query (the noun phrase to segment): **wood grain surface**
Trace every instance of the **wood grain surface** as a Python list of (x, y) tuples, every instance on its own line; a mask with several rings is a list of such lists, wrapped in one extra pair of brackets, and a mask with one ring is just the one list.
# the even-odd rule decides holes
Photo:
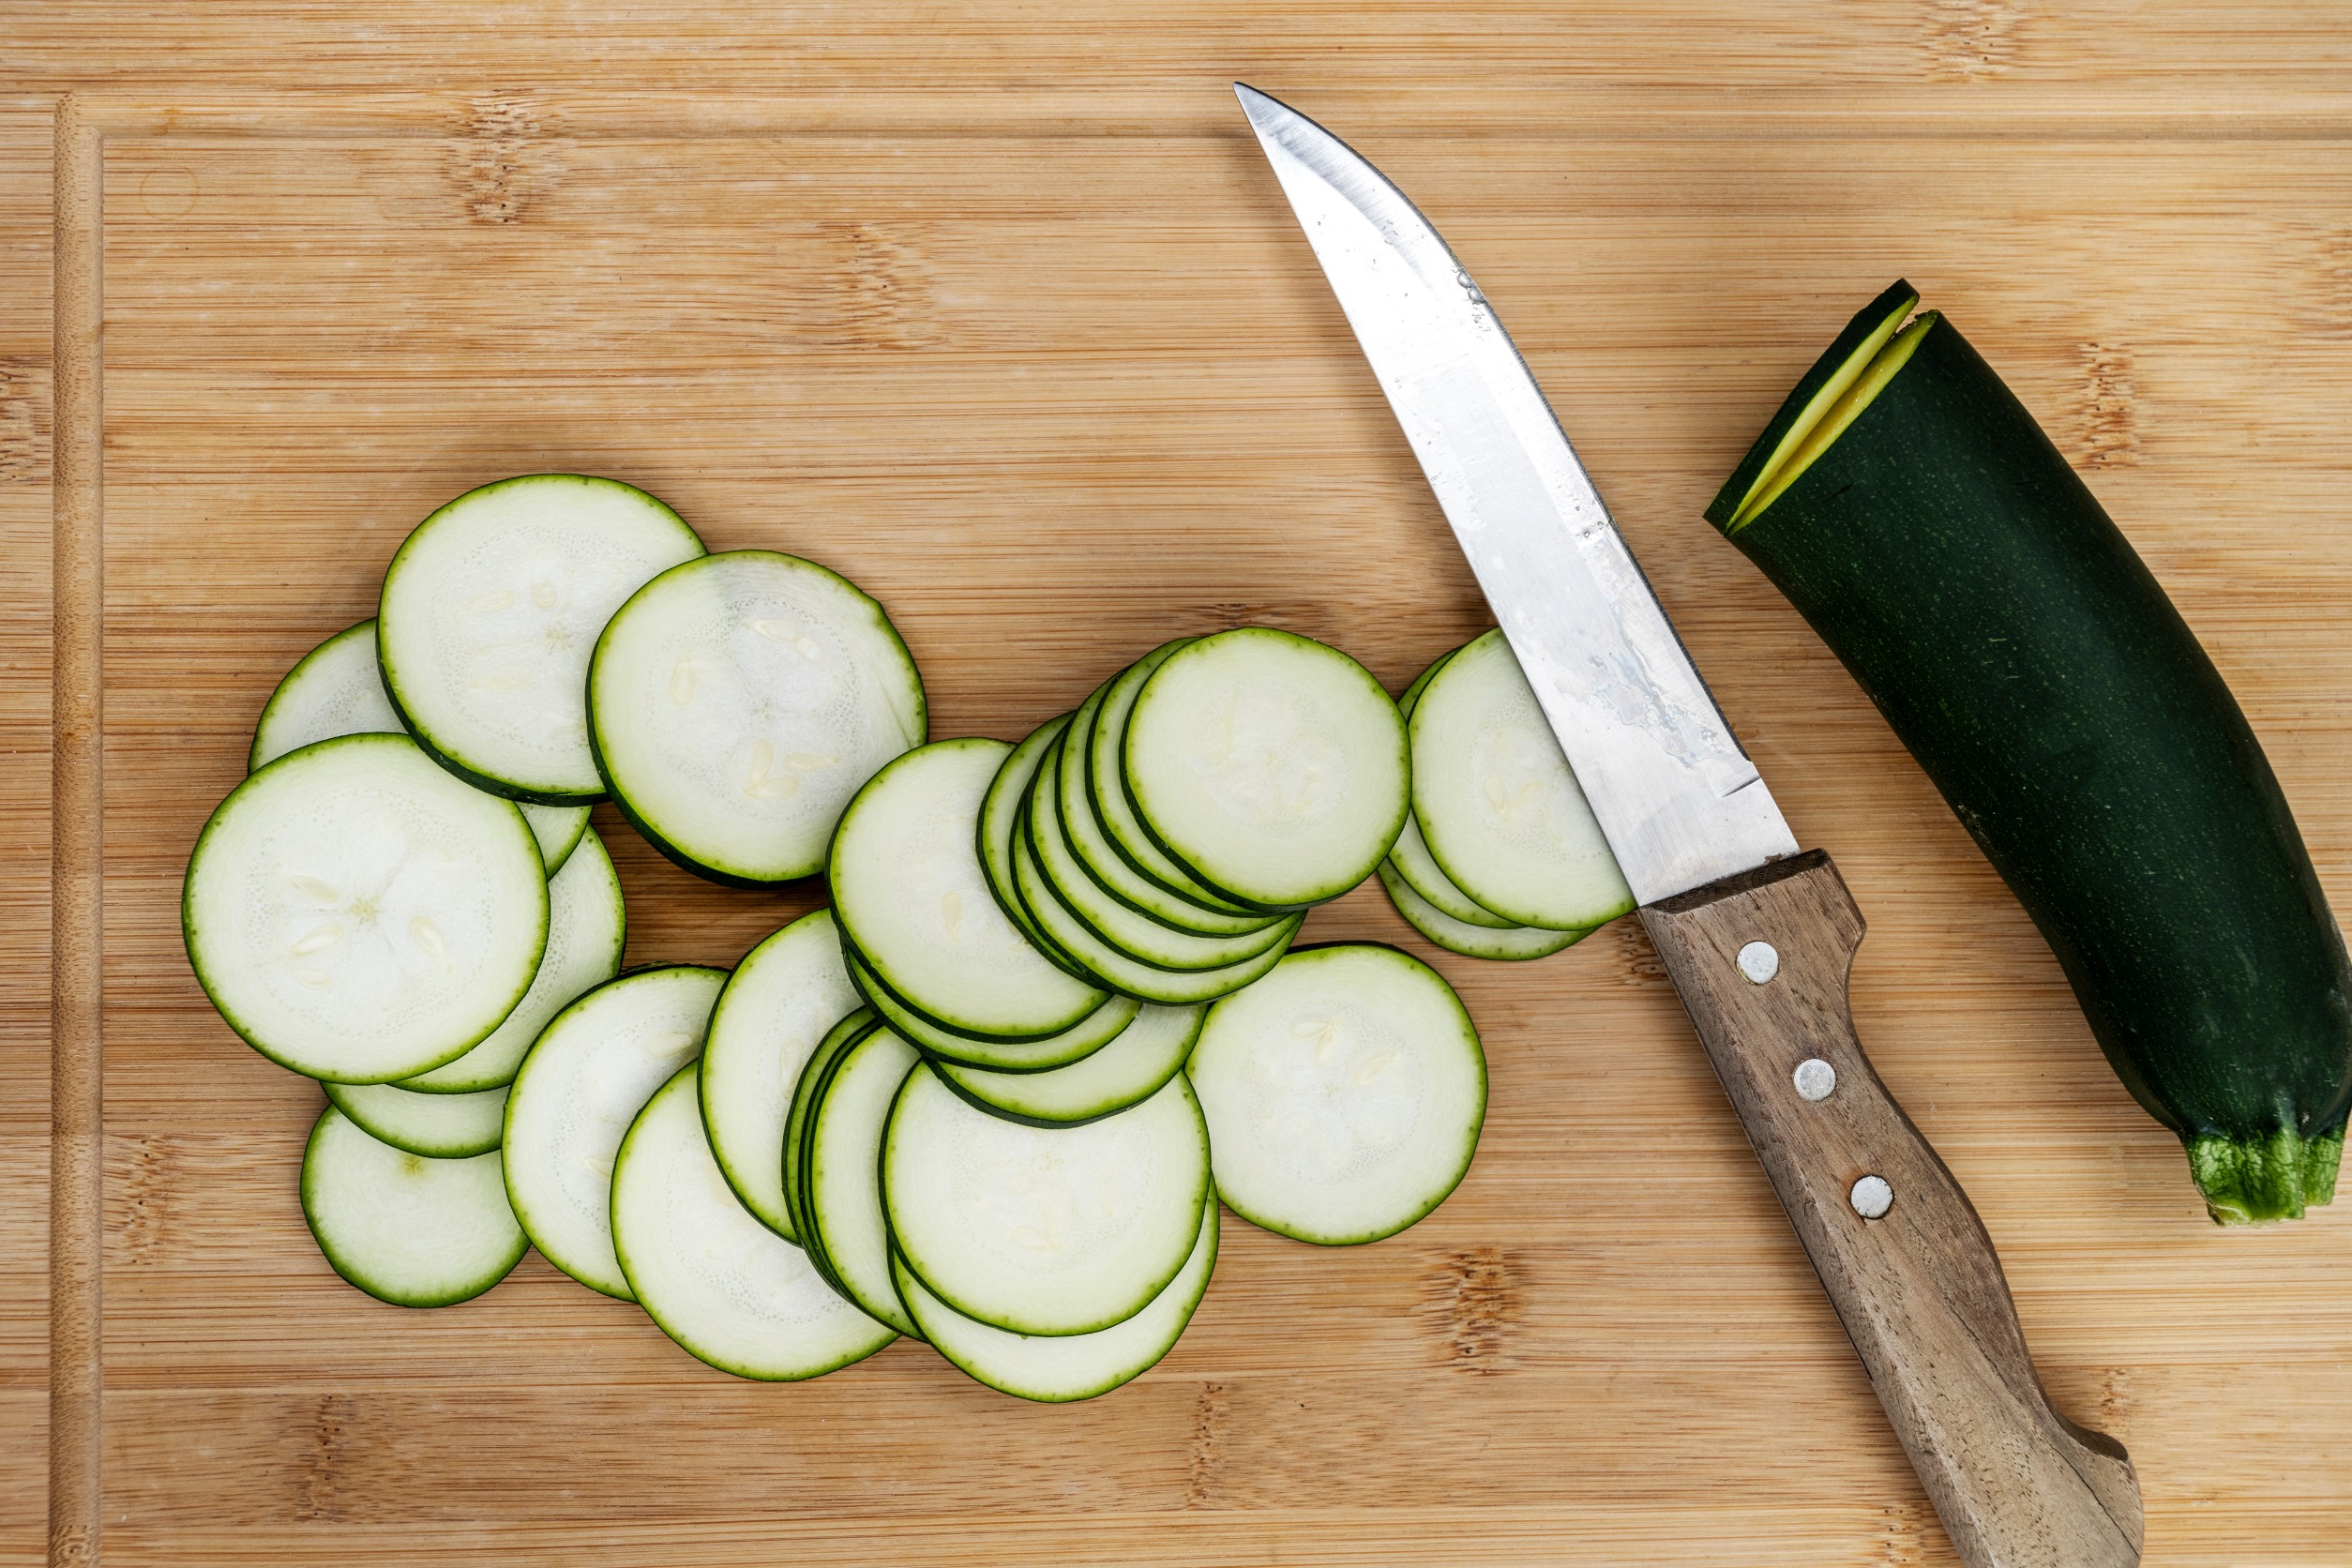
[[(751, 5), (745, 0), (18, 1), (0, 21), (0, 1565), (45, 1559), (50, 1439), (59, 1440), (57, 1561), (188, 1565), (353, 1563), (1951, 1564), (1955, 1561), (1645, 939), (1630, 921), (1534, 965), (1438, 961), (1485, 1032), (1493, 1110), (1470, 1177), (1428, 1222), (1383, 1244), (1325, 1253), (1228, 1221), (1217, 1276), (1188, 1336), (1153, 1374), (1098, 1402), (1045, 1410), (982, 1391), (912, 1344), (801, 1387), (737, 1383), (535, 1259), (474, 1304), (409, 1314), (342, 1287), (302, 1229), (294, 1172), (319, 1092), (242, 1048), (207, 1009), (181, 957), (174, 899), (192, 834), (236, 776), (264, 695), (302, 649), (371, 611), (376, 574), (415, 520), (472, 483), (544, 467), (611, 473), (661, 493), (714, 545), (793, 550), (846, 572), (888, 605), (927, 676), (935, 733), (1016, 736), (1166, 636), (1259, 620), (1336, 641), (1395, 688), (1486, 622), (1482, 603), (1226, 89), (1244, 77), (1331, 124), (1395, 175), (1445, 231), (1510, 324), (1802, 842), (1832, 850), (1870, 923), (1852, 1001), (1878, 1069), (1981, 1210), (2058, 1408), (2129, 1444), (2147, 1495), (2149, 1564), (2341, 1568), (2352, 1554), (2352, 1215), (2238, 1234), (2207, 1224), (2177, 1146), (2115, 1083), (2034, 931), (1849, 680), (1698, 510), (1783, 391), (1855, 305), (1901, 273), (1955, 318), (2085, 470), (2241, 695), (2340, 907), (2352, 897), (2352, 535), (2342, 526), (2352, 355), (2352, 31), (2330, 5), (2007, 0), (1350, 3)], [(631, 908), (631, 957), (728, 962), (814, 897), (720, 891), (664, 864), (601, 808)], [(75, 999), (92, 985), (103, 1035), (103, 1209), (91, 1216), (73, 1158), (101, 1130)], [(1306, 934), (1416, 943), (1373, 886), (1314, 916)], [(101, 1305), (103, 1399), (80, 1378), (75, 1312)], [(79, 698), (103, 695), (98, 774), (72, 773)], [(75, 1286), (78, 1237), (102, 1223), (102, 1291)], [(52, 856), (100, 875), (94, 908), (51, 879)], [(104, 206), (78, 208), (61, 124)], [(102, 646), (102, 694), (73, 675)]]

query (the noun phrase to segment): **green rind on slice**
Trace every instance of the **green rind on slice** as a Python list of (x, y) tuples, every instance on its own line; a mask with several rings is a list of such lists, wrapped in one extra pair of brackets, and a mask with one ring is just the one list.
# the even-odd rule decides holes
[[(1429, 852), (1416, 819), (1410, 810), (1404, 825), (1384, 864), (1428, 904), (1458, 922), (1500, 930), (1514, 928), (1517, 924), (1483, 908), (1453, 884)], [(1419, 674), (1397, 701), (1408, 727), (1421, 692), (1459, 649), (1442, 654)]]
[(1166, 888), (1135, 868), (1112, 842), (1100, 819), (1090, 783), (1088, 757), (1105, 700), (1124, 675), (1104, 686), (1083, 704), (1057, 746), (1051, 773), (1040, 777), (1035, 788), (1042, 792), (1051, 789), (1072, 861), (1087, 882), (1122, 908), (1177, 931), (1199, 937), (1235, 937), (1261, 930), (1281, 918), (1277, 915), (1230, 913)]
[(926, 1053), (943, 1080), (970, 1102), (991, 1113), (1038, 1126), (1075, 1125), (1113, 1114), (1151, 1097), (1180, 1071), (1199, 1033), (1205, 1008), (1146, 1006), (1116, 1039), (1080, 1062), (1048, 1071), (1014, 1073), (975, 1068)]
[(1209, 1138), (1197, 1102), (1181, 1075), (1141, 1105), (1081, 1126), (1047, 1129), (1022, 1125), (972, 1108), (926, 1064), (910, 1074), (893, 1109), (882, 1156), (884, 1210), (907, 1267), (932, 1293), (962, 1315), (1017, 1334), (1062, 1335), (1092, 1333), (1134, 1317), (1175, 1276), (1193, 1249), (1209, 1189)]
[(400, 1088), (422, 1093), (472, 1093), (509, 1084), (544, 1025), (573, 1000), (620, 973), (626, 936), (626, 910), (617, 873), (600, 840), (590, 835), (548, 883), (550, 912), (549, 939), (528, 992), (493, 1033), (463, 1055), (427, 1073), (400, 1080)]
[(504, 1087), (469, 1094), (419, 1093), (390, 1084), (351, 1085), (325, 1083), (327, 1099), (351, 1121), (378, 1140), (416, 1155), (445, 1159), (467, 1158), (490, 1152), (501, 1144), (507, 1090)]
[(437, 762), (477, 787), (516, 799), (560, 806), (589, 805), (605, 794), (589, 744), (585, 694), (590, 657), (597, 637), (615, 612), (644, 582), (670, 566), (705, 553), (701, 541), (672, 509), (636, 487), (589, 475), (545, 474), (513, 477), (472, 490), (431, 513), (405, 540), (385, 572), (378, 613), (379, 655), (384, 687), (406, 729)]
[(1500, 928), (1459, 921), (1423, 898), (1392, 861), (1383, 862), (1377, 873), (1397, 913), (1421, 935), (1440, 947), (1461, 956), (1484, 959), (1511, 961), (1533, 959), (1559, 952), (1583, 939), (1592, 928), (1562, 930), (1510, 925)]
[(1485, 908), (1454, 884), (1429, 851), (1415, 816), (1409, 814), (1405, 826), (1383, 867), (1401, 879), (1421, 901), (1457, 924), (1503, 931), (1526, 928), (1516, 922)]
[(1259, 957), (1237, 964), (1199, 972), (1168, 971), (1138, 961), (1097, 940), (1072, 912), (1043, 876), (1024, 833), (1017, 836), (1013, 852), (1017, 889), (1032, 915), (1051, 939), (1078, 960), (1098, 984), (1111, 991), (1163, 1005), (1179, 1006), (1214, 1000), (1250, 984), (1276, 964), (1304, 917), (1294, 914), (1277, 927), (1278, 939)]
[(811, 1107), (806, 1123), (805, 1245), (823, 1262), (826, 1274), (864, 1312), (906, 1334), (922, 1337), (899, 1299), (891, 1278), (889, 1229), (882, 1208), (879, 1169), (882, 1138), (898, 1090), (921, 1059), (915, 1048), (885, 1027), (867, 1033), (841, 1056)]
[(518, 804), (539, 847), (548, 876), (552, 878), (565, 867), (589, 831), (591, 808), (587, 807), (552, 807), (525, 802)]
[(1437, 1208), (1467, 1174), (1477, 1146), (1486, 1101), (1486, 1068), (1476, 1030), (1455, 992), (1433, 969), (1399, 950), (1372, 944), (1340, 944), (1295, 951), (1266, 980), (1213, 1006), (1186, 1069), (1209, 1123), (1217, 1188), (1227, 1207), (1262, 1229), (1322, 1245), (1357, 1244), (1396, 1234)]
[[(780, 1141), (779, 1175), (787, 1226), (780, 1233), (805, 1245), (808, 1230), (806, 1205), (806, 1134), (810, 1111), (820, 1098), (830, 1073), (850, 1048), (881, 1025), (870, 1008), (859, 1008), (839, 1019), (817, 1044), (793, 1079)], [(812, 1261), (824, 1273), (823, 1258), (812, 1254)]]
[(829, 910), (819, 910), (777, 930), (754, 947), (733, 970), (714, 1009), (698, 1081), (701, 1114), (716, 1161), (739, 1200), (764, 1223), (789, 1239), (799, 1239), (786, 1201), (778, 1155), (799, 1074), (823, 1038), (860, 1003), (847, 972), (837, 925)]
[[(1427, 904), (1459, 923), (1499, 930), (1515, 929), (1518, 924), (1485, 909), (1453, 884), (1430, 853), (1415, 817), (1410, 812), (1384, 865)], [(1397, 701), (1409, 730), (1419, 695), (1459, 649), (1442, 654), (1419, 674)]]
[(944, 1029), (914, 1010), (894, 993), (852, 952), (847, 955), (849, 972), (863, 998), (892, 1028), (931, 1056), (976, 1067), (1009, 1073), (1049, 1071), (1078, 1062), (1105, 1047), (1128, 1027), (1140, 1004), (1137, 998), (1115, 994), (1068, 1031), (1043, 1040), (1011, 1042), (981, 1039)]
[(1247, 963), (1286, 940), (1281, 918), (1270, 919), (1243, 933), (1219, 936), (1182, 931), (1122, 904), (1089, 875), (1074, 852), (1061, 812), (1062, 792), (1056, 787), (1065, 736), (1044, 760), (1020, 808), (1018, 822), (1033, 860), (1063, 907), (1086, 929), (1090, 937), (1138, 963), (1178, 972), (1197, 972)]
[(1420, 672), (1396, 700), (1401, 716), (1409, 720), (1419, 696), (1428, 683), (1459, 649), (1455, 648), (1441, 654)]
[(895, 1284), (915, 1322), (947, 1360), (984, 1385), (1033, 1401), (1054, 1403), (1093, 1398), (1123, 1385), (1156, 1364), (1178, 1341), (1206, 1290), (1214, 1267), (1220, 1227), (1214, 1193), (1204, 1208), (1194, 1249), (1178, 1274), (1144, 1309), (1120, 1324), (1085, 1335), (1038, 1336), (1018, 1334), (964, 1318), (930, 1293), (894, 1252), (892, 1261)]
[[(305, 656), (282, 679), (263, 711), (249, 755), (249, 771), (257, 770), (282, 755), (320, 740), (359, 733), (406, 733), (383, 686), (376, 640), (376, 622), (372, 617), (335, 635)], [(556, 874), (588, 828), (589, 809), (524, 804), (521, 808), (538, 845), (548, 876)]]
[[(855, 1302), (822, 1244), (818, 1220), (814, 1212), (813, 1138), (808, 1136), (815, 1123), (816, 1112), (854, 1041), (811, 1063), (795, 1096), (797, 1100), (805, 1093), (807, 1103), (783, 1151), (787, 1172), (787, 1188), (792, 1206), (792, 1216), (799, 1243), (820, 1277), (845, 1300)], [(859, 1040), (871, 1036), (877, 1030), (869, 1029), (860, 1033)]]
[(1127, 721), (1144, 685), (1162, 663), (1195, 639), (1171, 640), (1148, 654), (1108, 683), (1088, 740), (1086, 760), (1087, 789), (1107, 842), (1137, 873), (1178, 897), (1219, 913), (1246, 915), (1286, 912), (1259, 910), (1217, 894), (1166, 853), (1138, 819), (1123, 771)]
[(305, 1219), (331, 1267), (346, 1281), (380, 1301), (409, 1307), (441, 1307), (478, 1296), (506, 1276), (529, 1245), (507, 1203), (496, 1151), (465, 1159), (431, 1159), (402, 1151), (371, 1138), (331, 1105), (318, 1118), (306, 1147), (300, 1186)]
[(1483, 635), (1450, 657), (1418, 695), (1410, 718), (1412, 818), (1438, 869), (1473, 906), (1518, 925), (1564, 929), (1590, 928), (1632, 910), (1635, 901), (1599, 824), (1506, 639), (1499, 628)]
[[(647, 1101), (684, 1066), (698, 1060), (712, 1007), (728, 975), (719, 969), (675, 965), (634, 970), (581, 996), (550, 1021), (521, 1065), (508, 1100), (503, 1147), (507, 1199), (534, 1244), (554, 1266), (593, 1289), (625, 1300), (633, 1298), (612, 1245), (611, 1176), (622, 1138)], [(725, 1188), (714, 1166), (713, 1183)]]
[(1067, 714), (1047, 721), (1018, 744), (1004, 758), (983, 800), (976, 834), (977, 850), (985, 877), (1000, 909), (1039, 953), (1065, 972), (1083, 981), (1087, 978), (1075, 961), (1053, 945), (1033, 924), (1014, 889), (1011, 849), (1020, 807), (1035, 773), (1053, 745), (1073, 720)]
[(1395, 839), (1407, 812), (1410, 771), (1405, 727), (1393, 700), (1362, 665), (1337, 648), (1274, 628), (1251, 626), (1204, 637), (1175, 651), (1150, 674), (1128, 717), (1122, 750), (1122, 774), (1138, 819), (1157, 847), (1203, 884), (1229, 898), (1268, 910), (1301, 909), (1342, 895), (1368, 877)]
[(375, 620), (371, 617), (328, 638), (296, 662), (274, 689), (258, 720), (249, 754), (249, 771), (256, 771), (287, 753), (321, 740), (357, 733), (403, 733), (397, 712), (384, 693), (377, 666)]
[(980, 860), (978, 829), (983, 802), (1012, 748), (1001, 741), (973, 737), (933, 743), (899, 757), (874, 775), (843, 814), (829, 854), (829, 875), (837, 919), (864, 964), (911, 1007), (950, 1030), (1005, 1040), (1044, 1039), (1068, 1030), (1100, 1006), (1108, 993), (1071, 976), (1041, 955), (999, 906)]
[(1703, 514), (1707, 520), (1728, 532), (1736, 516), (1858, 377), (1917, 305), (1920, 295), (1904, 280), (1898, 279), (1853, 317), (1789, 393)]
[(758, 889), (797, 880), (821, 869), (835, 823), (851, 797), (879, 768), (924, 741), (927, 714), (920, 675), (882, 606), (838, 574), (801, 558), (767, 550), (734, 550), (681, 562), (641, 586), (602, 628), (588, 672), (589, 737), (596, 769), (623, 815), (672, 863), (723, 885)]
[(633, 1297), (668, 1336), (701, 1361), (739, 1377), (773, 1382), (811, 1379), (861, 1360), (886, 1346), (897, 1334), (839, 1296), (816, 1272), (806, 1255), (740, 1205), (717, 1172), (701, 1130), (694, 1065), (689, 1063), (650, 1097), (617, 1152), (611, 1188), (615, 1255)]
[(404, 1079), (458, 1058), (491, 1033), (524, 997), (541, 960), (549, 927), (549, 890), (538, 849), (513, 804), (464, 787), (435, 767), (406, 736), (365, 733), (320, 741), (273, 761), (234, 788), (200, 832), (184, 882), (181, 916), (191, 969), (225, 1021), (265, 1057), (304, 1075), (356, 1084)]

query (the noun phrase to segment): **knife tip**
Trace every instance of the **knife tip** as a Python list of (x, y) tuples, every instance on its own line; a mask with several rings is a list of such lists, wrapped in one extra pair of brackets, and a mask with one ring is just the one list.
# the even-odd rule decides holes
[(1271, 96), (1243, 82), (1236, 81), (1231, 83), (1235, 94), (1245, 113), (1254, 124), (1260, 124), (1280, 114), (1289, 113), (1285, 105)]

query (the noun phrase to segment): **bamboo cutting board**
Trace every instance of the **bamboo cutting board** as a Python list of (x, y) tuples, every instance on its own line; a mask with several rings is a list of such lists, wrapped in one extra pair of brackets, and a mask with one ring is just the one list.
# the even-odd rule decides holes
[[(927, 675), (935, 734), (1018, 735), (1165, 637), (1262, 621), (1338, 642), (1395, 688), (1486, 623), (1482, 602), (1225, 87), (1242, 75), (1328, 120), (1418, 198), (1496, 300), (1803, 843), (1832, 849), (1870, 920), (1853, 1000), (1877, 1064), (1983, 1211), (2059, 1407), (2131, 1445), (2147, 1492), (2150, 1565), (2344, 1565), (2352, 1541), (2352, 1238), (2342, 1212), (2255, 1234), (2206, 1224), (2177, 1149), (2113, 1080), (2033, 930), (1848, 679), (1697, 510), (1792, 379), (1857, 303), (1906, 273), (2005, 371), (2142, 549), (2246, 703), (2340, 907), (2352, 902), (2352, 537), (2342, 525), (2352, 336), (2346, 36), (2324, 8), (2081, 6), (2061, 16), (2009, 0), (1786, 8), (1702, 0), (1661, 16), (1577, 5), (1108, 8), (533, 5), (211, 6), (170, 23), (129, 0), (17, 8), (0, 98), (0, 1563), (399, 1563), (1949, 1564), (1954, 1561), (1636, 927), (1625, 922), (1531, 966), (1432, 955), (1368, 888), (1315, 915), (1306, 937), (1388, 940), (1434, 957), (1485, 1032), (1493, 1107), (1471, 1176), (1430, 1220), (1386, 1244), (1323, 1252), (1227, 1220), (1215, 1284), (1176, 1352), (1138, 1383), (1085, 1406), (1035, 1408), (979, 1389), (911, 1343), (806, 1386), (738, 1383), (534, 1259), (474, 1304), (413, 1314), (337, 1282), (303, 1230), (294, 1178), (319, 1093), (242, 1048), (204, 1005), (178, 949), (179, 871), (273, 682), (303, 649), (371, 611), (377, 573), (419, 517), (473, 483), (541, 468), (613, 474), (672, 502), (716, 548), (775, 547), (841, 569), (888, 606)], [(630, 901), (630, 958), (727, 963), (817, 897), (721, 891), (670, 867), (600, 808)]]

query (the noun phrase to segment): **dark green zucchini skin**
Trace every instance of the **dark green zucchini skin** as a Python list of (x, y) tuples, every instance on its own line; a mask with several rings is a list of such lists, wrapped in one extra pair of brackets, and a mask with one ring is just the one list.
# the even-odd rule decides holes
[(2111, 1065), (2142, 1106), (2181, 1136), (2211, 1214), (2224, 1223), (2294, 1217), (2331, 1197), (2352, 1089), (2352, 965), (2291, 813), (2261, 747), (2224, 680), (2144, 563), (2028, 412), (1958, 331), (1940, 320), (1875, 402), (1782, 496), (1732, 537), (1844, 661), (2049, 941)]

